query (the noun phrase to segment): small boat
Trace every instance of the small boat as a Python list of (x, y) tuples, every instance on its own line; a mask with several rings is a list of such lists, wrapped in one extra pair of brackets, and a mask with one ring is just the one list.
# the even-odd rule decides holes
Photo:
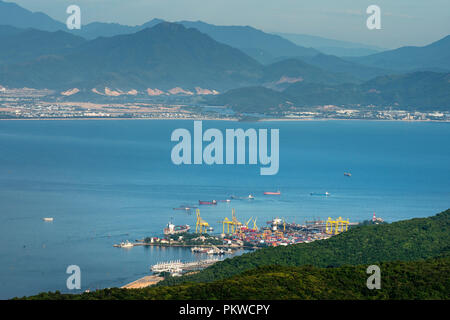
[(199, 200), (199, 205), (217, 205), (217, 201), (215, 200), (209, 201), (205, 201)]
[(173, 210), (182, 210), (189, 211), (193, 209), (195, 209), (198, 207), (184, 206), (179, 206), (181, 207), (173, 208)]
[(55, 219), (52, 217), (46, 217), (42, 219), (47, 222), (51, 222)]
[(351, 177), (351, 173), (347, 172), (344, 172), (344, 176)]
[(281, 192), (279, 191), (275, 192), (264, 192), (264, 195), (281, 195)]
[(133, 247), (133, 244), (127, 240), (128, 241), (122, 242), (120, 243), (119, 247), (122, 248), (128, 248)]
[(254, 198), (254, 196), (250, 194), (248, 196), (244, 197), (236, 196), (232, 195), (231, 198), (231, 199), (240, 200), (253, 200)]
[(321, 193), (317, 193), (313, 192), (309, 194), (312, 196), (316, 195), (319, 196), (329, 196), (330, 194), (329, 192)]

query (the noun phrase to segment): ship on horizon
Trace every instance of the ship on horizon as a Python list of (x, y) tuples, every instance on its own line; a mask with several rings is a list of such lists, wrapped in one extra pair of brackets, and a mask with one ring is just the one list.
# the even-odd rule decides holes
[(209, 201), (205, 201), (199, 200), (199, 205), (217, 205), (217, 201), (215, 200)]
[(281, 192), (279, 191), (273, 192), (267, 191), (262, 194), (267, 195), (281, 195)]

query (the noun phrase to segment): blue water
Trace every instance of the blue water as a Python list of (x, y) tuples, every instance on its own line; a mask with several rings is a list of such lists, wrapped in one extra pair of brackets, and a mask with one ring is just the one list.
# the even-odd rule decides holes
[[(136, 247), (128, 250), (111, 247), (114, 243), (160, 234), (171, 216), (176, 224), (194, 224), (195, 216), (171, 209), (183, 205), (196, 205), (198, 200), (224, 199), (230, 195), (245, 196), (251, 193), (257, 198), (253, 201), (235, 201), (201, 208), (202, 217), (221, 232), (218, 220), (231, 215), (231, 208), (235, 208), (238, 218), (246, 221), (251, 217), (258, 217), (259, 226), (276, 216), (300, 223), (311, 218), (343, 217), (355, 222), (371, 218), (373, 212), (388, 221), (430, 216), (450, 207), (450, 125), (446, 123), (422, 123), (354, 121), (321, 121), (248, 123), (212, 121), (203, 122), (203, 128), (280, 128), (280, 170), (276, 176), (259, 176), (259, 165), (211, 166), (204, 165), (176, 166), (172, 164), (170, 134), (175, 128), (193, 128), (193, 121), (122, 120), (84, 121), (0, 121), (0, 299), (52, 290), (66, 291), (67, 265), (79, 265), (82, 273), (82, 290), (123, 285), (149, 273), (149, 266), (158, 261), (179, 259), (187, 261), (199, 258), (182, 248), (155, 248)], [(282, 196), (262, 196), (263, 191), (274, 191), (280, 189)], [(310, 196), (311, 192), (331, 192), (330, 197)], [(55, 217), (52, 223), (43, 222), (42, 217)], [(345, 170), (352, 173), (352, 178), (344, 177)]]

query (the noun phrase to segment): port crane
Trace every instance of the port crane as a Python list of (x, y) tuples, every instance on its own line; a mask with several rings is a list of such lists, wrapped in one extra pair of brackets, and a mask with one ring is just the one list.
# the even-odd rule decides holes
[(224, 220), (218, 222), (223, 224), (223, 232), (225, 235), (225, 225), (227, 225), (227, 234), (230, 234), (230, 228), (231, 230), (231, 234), (234, 234), (239, 232), (242, 228), (241, 228), (243, 224), (237, 220), (235, 213), (235, 209), (232, 209), (232, 216), (231, 220), (226, 217)]
[(257, 216), (253, 221), (253, 231), (257, 232), (259, 229), (256, 223), (257, 221)]
[(230, 224), (231, 226), (231, 230), (233, 233), (233, 223), (234, 222), (230, 221), (226, 216), (225, 219), (221, 221), (218, 222), (221, 223), (223, 227), (223, 234), (225, 234), (225, 224), (227, 227), (227, 234), (230, 234)]
[(336, 220), (332, 220), (329, 216), (326, 222), (326, 233), (329, 234), (335, 234), (335, 235), (348, 230), (349, 220), (343, 220), (341, 216)]
[(200, 233), (201, 235), (204, 231), (206, 233), (209, 226), (209, 225), (206, 221), (201, 218), (200, 214), (200, 210), (198, 209), (196, 209), (196, 218), (197, 216), (196, 223), (196, 233)]

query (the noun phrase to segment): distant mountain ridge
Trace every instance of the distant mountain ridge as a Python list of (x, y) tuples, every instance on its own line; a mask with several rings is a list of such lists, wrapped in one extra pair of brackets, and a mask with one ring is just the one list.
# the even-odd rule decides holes
[(450, 73), (420, 72), (398, 75), (381, 76), (360, 84), (338, 84), (334, 85), (321, 83), (305, 82), (295, 82), (281, 92), (266, 88), (258, 87), (240, 88), (228, 91), (218, 96), (210, 98), (209, 103), (217, 105), (223, 105), (231, 107), (238, 112), (251, 112), (262, 113), (285, 109), (292, 106), (305, 107), (328, 105), (338, 105), (347, 106), (368, 105), (413, 107), (417, 110), (424, 110), (432, 108), (434, 110), (450, 110)]
[(194, 28), (187, 28), (182, 25), (165, 22), (161, 22), (155, 26), (134, 33), (110, 37), (100, 37), (90, 41), (63, 31), (49, 32), (32, 29), (25, 30), (6, 26), (0, 26), (0, 37), (7, 46), (0, 54), (1, 75), (0, 80), (3, 85), (15, 87), (55, 88), (64, 91), (78, 88), (80, 95), (88, 89), (96, 88), (101, 91), (106, 87), (123, 91), (152, 89), (167, 90), (179, 86), (189, 89), (199, 87), (209, 90), (221, 90), (244, 86), (263, 85), (279, 90), (283, 89), (295, 82), (319, 82), (327, 84), (337, 84), (347, 82), (358, 82), (359, 79), (343, 72), (330, 72), (296, 59), (288, 59), (266, 66), (262, 65), (237, 49), (218, 42)]
[(40, 12), (32, 12), (12, 2), (5, 2), (0, 0), (0, 25), (9, 25), (14, 27), (23, 28), (33, 28), (46, 31), (52, 31), (63, 30), (66, 26), (62, 23), (53, 19), (44, 13)]
[(408, 46), (363, 57), (352, 58), (351, 61), (370, 66), (402, 71), (426, 70), (434, 69), (450, 71), (450, 35), (447, 36), (426, 46), (418, 47)]
[(387, 49), (375, 46), (359, 43), (330, 39), (322, 37), (303, 34), (285, 33), (279, 33), (273, 33), (279, 35), (289, 40), (298, 45), (308, 47), (314, 48), (324, 53), (329, 55), (342, 56), (363, 56), (376, 53), (387, 50)]
[[(248, 26), (218, 26), (198, 21), (194, 22), (190, 21), (180, 21), (175, 23), (181, 24), (187, 27), (192, 27), (208, 35), (215, 40), (239, 49), (261, 62), (269, 62), (273, 57), (282, 56), (310, 56), (320, 53), (317, 50), (296, 45), (290, 41), (277, 35), (267, 33)], [(59, 30), (66, 31), (90, 40), (100, 37), (109, 37), (120, 35), (135, 33), (147, 28), (150, 28), (164, 21), (160, 19), (153, 19), (141, 25), (135, 26), (129, 26), (116, 23), (109, 23), (95, 22), (85, 25), (79, 30), (68, 30), (65, 24), (55, 20), (42, 13), (33, 13), (13, 3), (4, 2), (0, 0), (0, 18), (1, 24), (11, 25), (20, 28), (33, 28), (48, 31), (54, 31)]]
[(2, 50), (0, 50), (0, 64), (13, 63), (18, 63), (32, 60), (45, 55), (55, 55), (68, 53), (73, 49), (85, 42), (85, 39), (60, 30), (51, 32), (43, 31), (30, 28), (31, 29), (21, 29), (13, 27), (0, 25), (0, 39), (2, 46)]
[(101, 37), (94, 40), (83, 42), (68, 53), (43, 56), (31, 61), (0, 66), (0, 83), (15, 87), (27, 86), (37, 88), (60, 88), (66, 90), (73, 87), (82, 88), (106, 87), (127, 89), (143, 89), (157, 87), (168, 89), (176, 85), (189, 86), (201, 86), (207, 88), (224, 88), (254, 83), (262, 74), (261, 65), (237, 49), (218, 42), (193, 28), (188, 29), (181, 25), (163, 22), (151, 28), (145, 29), (136, 33), (105, 38)]

